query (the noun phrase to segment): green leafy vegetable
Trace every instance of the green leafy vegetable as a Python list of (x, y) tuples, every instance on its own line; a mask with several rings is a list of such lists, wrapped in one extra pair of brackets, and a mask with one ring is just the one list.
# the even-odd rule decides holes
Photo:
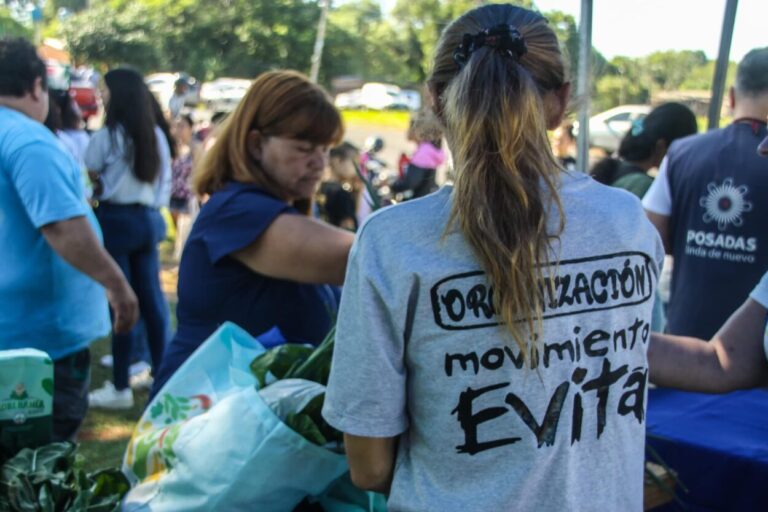
[(334, 325), (319, 346), (314, 349), (309, 356), (302, 362), (289, 370), (285, 375), (279, 378), (295, 378), (309, 380), (319, 383), (323, 385), (327, 385), (331, 365), (335, 336), (335, 325)]
[(324, 445), (328, 442), (323, 435), (315, 422), (309, 415), (302, 413), (291, 413), (286, 417), (285, 422), (286, 425), (309, 441), (320, 446)]
[(0, 510), (12, 512), (73, 512), (77, 511), (100, 512), (111, 512), (119, 510), (121, 501), (130, 486), (125, 476), (118, 469), (110, 469), (87, 473), (81, 469), (81, 458), (76, 453), (76, 445), (64, 442), (46, 445), (36, 449), (25, 448), (4, 463), (0, 469)]
[(265, 352), (254, 359), (250, 366), (251, 370), (256, 377), (260, 388), (265, 386), (267, 376), (270, 372), (277, 379), (287, 378), (286, 376), (292, 368), (300, 365), (312, 354), (313, 348), (296, 344), (285, 344), (273, 348)]
[[(260, 389), (267, 386), (266, 381), (267, 375), (271, 374), (277, 379), (301, 379), (316, 382), (325, 386), (329, 377), (335, 338), (335, 324), (321, 343), (314, 349), (298, 345), (287, 344), (272, 348), (260, 355), (249, 365), (256, 378)], [(295, 411), (287, 415), (283, 422), (310, 442), (323, 446), (331, 442), (342, 443), (343, 434), (326, 423), (321, 413), (325, 394), (323, 393), (308, 403), (302, 411)]]

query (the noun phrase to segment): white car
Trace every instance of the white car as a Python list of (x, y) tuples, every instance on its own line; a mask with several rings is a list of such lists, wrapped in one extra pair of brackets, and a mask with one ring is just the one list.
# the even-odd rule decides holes
[[(651, 111), (651, 107), (647, 105), (622, 105), (595, 115), (590, 118), (589, 123), (589, 135), (590, 147), (595, 147), (600, 148), (612, 153), (618, 150), (621, 141), (624, 136), (631, 128), (634, 121), (644, 118)], [(578, 135), (578, 123), (574, 123), (574, 135)]]
[(219, 78), (210, 82), (203, 83), (200, 93), (200, 98), (210, 110), (215, 111), (228, 112), (232, 111), (246, 94), (251, 85), (251, 80), (235, 78)]
[(343, 110), (345, 109), (350, 110), (357, 109), (362, 107), (360, 99), (361, 91), (360, 89), (356, 89), (351, 91), (337, 94), (335, 98), (334, 103), (336, 107)]
[(381, 83), (365, 83), (360, 90), (360, 103), (362, 107), (372, 110), (383, 110), (394, 107), (400, 97), (401, 90), (398, 86)]

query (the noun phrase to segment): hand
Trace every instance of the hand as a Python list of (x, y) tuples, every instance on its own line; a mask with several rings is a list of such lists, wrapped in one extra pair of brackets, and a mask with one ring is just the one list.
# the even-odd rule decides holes
[(123, 334), (128, 333), (138, 320), (139, 314), (138, 300), (134, 292), (125, 279), (121, 279), (118, 283), (107, 288), (107, 297), (113, 312), (113, 331), (117, 334)]

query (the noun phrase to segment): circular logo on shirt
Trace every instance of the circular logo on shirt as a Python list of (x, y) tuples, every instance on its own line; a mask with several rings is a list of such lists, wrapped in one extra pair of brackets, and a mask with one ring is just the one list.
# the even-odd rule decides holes
[(725, 230), (728, 225), (732, 224), (737, 227), (743, 225), (743, 219), (742, 214), (752, 210), (752, 203), (746, 200), (745, 196), (748, 192), (748, 186), (741, 186), (737, 187), (733, 185), (733, 180), (729, 177), (719, 185), (714, 182), (710, 183), (707, 187), (707, 195), (700, 199), (700, 206), (704, 207), (705, 211), (703, 218), (705, 223), (716, 222), (720, 230)]

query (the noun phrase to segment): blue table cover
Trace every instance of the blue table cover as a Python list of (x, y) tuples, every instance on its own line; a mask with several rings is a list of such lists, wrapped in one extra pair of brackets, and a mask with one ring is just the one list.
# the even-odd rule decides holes
[[(678, 495), (690, 511), (753, 511), (768, 512), (768, 392), (764, 390), (740, 391), (722, 395), (691, 393), (662, 388), (649, 390), (647, 414), (647, 442), (678, 475), (679, 479), (689, 490), (687, 494), (678, 490)], [(679, 505), (670, 505), (663, 510), (680, 510)]]

